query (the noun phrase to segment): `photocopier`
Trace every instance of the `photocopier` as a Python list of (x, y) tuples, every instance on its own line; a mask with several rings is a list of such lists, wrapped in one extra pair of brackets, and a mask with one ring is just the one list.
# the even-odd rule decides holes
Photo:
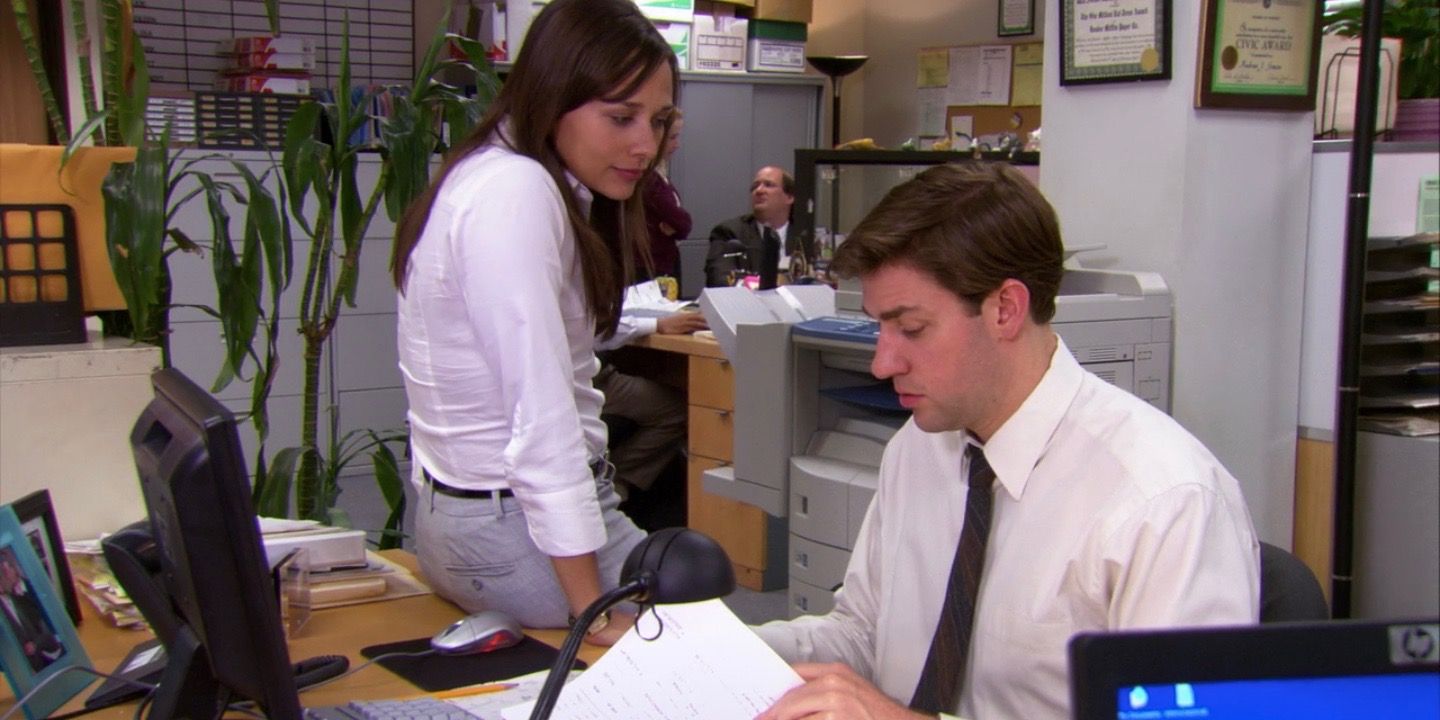
[[(887, 381), (878, 381), (868, 372), (879, 328), (861, 309), (858, 283), (850, 282), (836, 290), (824, 285), (783, 286), (767, 292), (740, 288), (706, 288), (699, 305), (735, 371), (734, 465), (705, 472), (704, 490), (753, 505), (788, 522), (788, 547), (781, 547), (787, 533), (780, 533), (767, 550), (778, 573), (783, 566), (788, 576), (790, 614), (825, 613), (833, 606), (833, 592), (840, 585), (859, 527), (875, 491), (884, 444), (908, 417)], [(1170, 407), (1172, 297), (1162, 277), (1153, 273), (1070, 268), (1063, 277), (1052, 325), (1084, 368), (1168, 412)]]

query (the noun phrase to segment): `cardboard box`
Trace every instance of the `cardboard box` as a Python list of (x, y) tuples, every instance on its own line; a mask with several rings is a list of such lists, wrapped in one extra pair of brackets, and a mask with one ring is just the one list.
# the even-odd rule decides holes
[(226, 55), (265, 52), (292, 53), (314, 53), (315, 49), (314, 40), (308, 37), (280, 35), (282, 36), (259, 36), (237, 37), (217, 42), (216, 51), (218, 55)]
[(749, 25), (748, 36), (747, 70), (754, 72), (804, 73), (805, 69), (805, 42), (807, 37), (805, 24), (796, 22), (761, 20), (752, 20)]
[(790, 22), (809, 23), (812, 19), (812, 0), (754, 0), (751, 18), (758, 20), (772, 20)]
[(695, 0), (635, 0), (644, 15), (653, 21), (657, 21), (657, 27), (663, 22), (671, 23), (675, 22), (692, 23), (695, 7)]
[(232, 92), (308, 95), (311, 89), (309, 76), (280, 75), (258, 72), (239, 75), (221, 76), (216, 83), (216, 90)]
[(662, 36), (667, 42), (677, 57), (679, 70), (689, 70), (691, 66), (690, 52), (692, 31), (692, 25), (688, 22), (657, 22), (653, 23)]
[(722, 72), (745, 72), (748, 23), (747, 19), (736, 17), (733, 6), (717, 3), (704, 3), (697, 10), (692, 30), (691, 69)]

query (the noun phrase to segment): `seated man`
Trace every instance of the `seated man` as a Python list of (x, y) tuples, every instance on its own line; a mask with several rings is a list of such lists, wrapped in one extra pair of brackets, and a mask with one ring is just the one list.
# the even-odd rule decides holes
[(799, 252), (804, 256), (810, 256), (805, 241), (790, 232), (791, 211), (794, 203), (794, 180), (790, 173), (776, 166), (766, 166), (759, 169), (751, 185), (752, 212), (722, 222), (711, 231), (705, 269), (707, 287), (729, 286), (732, 272), (742, 271), (748, 274), (759, 274), (764, 253), (764, 242), (768, 231), (777, 242), (779, 263), (783, 267), (791, 256)]
[[(612, 438), (609, 459), (616, 469), (616, 491), (629, 501), (636, 491), (643, 493), (649, 491), (675, 454), (684, 446), (688, 411), (684, 396), (680, 391), (649, 378), (621, 372), (608, 362), (604, 362), (593, 380), (593, 385), (605, 395), (601, 415), (626, 419), (634, 426), (621, 437)], [(705, 317), (697, 312), (679, 312), (659, 318), (637, 316), (623, 311), (615, 334), (609, 339), (597, 338), (596, 349), (603, 355), (648, 334), (687, 334), (706, 329)]]
[(803, 717), (919, 718), (954, 713), (973, 720), (1070, 718), (1066, 642), (1077, 632), (1152, 627), (1256, 623), (1259, 615), (1259, 546), (1238, 483), (1197, 439), (1164, 413), (1082, 368), (1050, 325), (1062, 274), (1063, 247), (1054, 211), (1031, 183), (1008, 165), (977, 162), (934, 167), (891, 191), (838, 249), (830, 267), (844, 277), (860, 277), (864, 310), (881, 324), (871, 371), (889, 380), (912, 417), (887, 444), (874, 495), (832, 613), (761, 625), (756, 631), (807, 680), (759, 717), (769, 720)]

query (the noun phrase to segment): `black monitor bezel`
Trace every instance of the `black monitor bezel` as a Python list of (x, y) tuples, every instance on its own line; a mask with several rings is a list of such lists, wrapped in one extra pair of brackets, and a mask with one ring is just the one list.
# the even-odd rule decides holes
[(258, 527), (235, 418), (225, 406), (179, 371), (168, 367), (151, 376), (154, 398), (138, 418), (130, 438), (151, 530), (160, 550), (160, 581), (180, 620), (203, 649), (210, 677), (221, 694), (255, 701), (272, 720), (299, 720), (301, 712), (278, 603)]
[(1258, 679), (1376, 676), (1412, 673), (1435, 673), (1438, 667), (1432, 662), (1397, 662), (1392, 656), (1391, 628), (1436, 625), (1440, 620), (1286, 622), (1241, 626), (1135, 630), (1099, 633), (1080, 633), (1071, 638), (1068, 649), (1072, 717), (1076, 720), (1114, 720), (1117, 716), (1118, 690), (1134, 686)]

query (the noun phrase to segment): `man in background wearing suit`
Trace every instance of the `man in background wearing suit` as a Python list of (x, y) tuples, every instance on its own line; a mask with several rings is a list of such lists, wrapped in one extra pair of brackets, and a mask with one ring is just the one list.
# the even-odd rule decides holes
[(732, 271), (742, 270), (749, 274), (758, 274), (764, 253), (764, 242), (767, 236), (777, 243), (780, 265), (784, 268), (788, 259), (798, 251), (805, 251), (804, 242), (790, 231), (791, 212), (794, 202), (794, 178), (790, 173), (776, 166), (765, 166), (758, 170), (752, 183), (750, 192), (752, 211), (720, 223), (711, 232), (705, 268), (708, 287), (729, 286)]

